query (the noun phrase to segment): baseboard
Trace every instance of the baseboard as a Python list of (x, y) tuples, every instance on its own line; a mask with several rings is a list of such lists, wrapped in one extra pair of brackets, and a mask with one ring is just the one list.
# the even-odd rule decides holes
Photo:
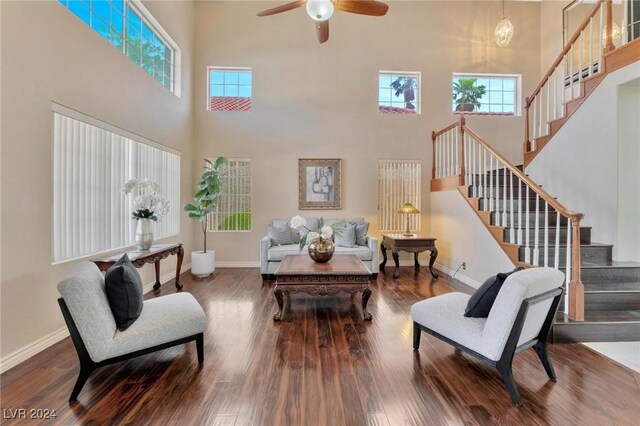
[[(5, 372), (56, 343), (70, 335), (66, 326), (65, 326), (15, 351), (0, 359), (0, 374)], [(160, 277), (160, 282), (163, 284), (172, 280), (175, 278), (175, 272), (171, 272)], [(143, 294), (153, 290), (154, 281), (143, 285)], [(191, 269), (191, 264), (187, 264), (182, 267), (181, 272), (185, 272)]]
[(452, 278), (455, 273), (455, 279), (476, 289), (480, 287), (482, 283), (479, 282), (465, 275), (459, 271), (456, 274), (456, 271), (449, 268), (437, 262), (434, 264), (434, 268), (448, 276)]
[(216, 267), (225, 268), (260, 268), (260, 261), (216, 261)]

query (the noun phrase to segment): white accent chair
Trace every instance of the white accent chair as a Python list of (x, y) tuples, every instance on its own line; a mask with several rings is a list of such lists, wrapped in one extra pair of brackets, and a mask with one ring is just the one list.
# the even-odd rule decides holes
[(419, 349), (421, 333), (423, 331), (497, 368), (514, 404), (521, 405), (521, 400), (512, 374), (512, 363), (514, 355), (531, 347), (536, 351), (550, 379), (556, 381), (556, 375), (547, 354), (547, 341), (563, 292), (564, 274), (560, 271), (550, 268), (532, 268), (511, 274), (504, 283), (499, 292), (487, 318), (469, 318), (464, 316), (465, 308), (470, 296), (459, 292), (449, 293), (415, 303), (410, 310), (414, 322), (413, 343), (414, 351)]
[(80, 361), (80, 373), (69, 399), (70, 402), (75, 401), (91, 373), (99, 367), (192, 341), (196, 341), (198, 361), (202, 365), (204, 358), (203, 334), (207, 325), (207, 318), (201, 306), (190, 293), (178, 293), (151, 299), (144, 301), (141, 315), (130, 327), (123, 331), (118, 331), (105, 291), (104, 277), (96, 265), (90, 262), (84, 262), (75, 266), (67, 277), (57, 285), (61, 296), (58, 301)]

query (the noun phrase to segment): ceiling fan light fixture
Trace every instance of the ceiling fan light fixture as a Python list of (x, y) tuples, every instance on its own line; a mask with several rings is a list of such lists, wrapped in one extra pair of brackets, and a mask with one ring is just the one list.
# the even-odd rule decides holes
[(309, 16), (313, 19), (317, 21), (325, 21), (331, 18), (335, 9), (331, 0), (308, 0), (306, 4), (306, 10)]

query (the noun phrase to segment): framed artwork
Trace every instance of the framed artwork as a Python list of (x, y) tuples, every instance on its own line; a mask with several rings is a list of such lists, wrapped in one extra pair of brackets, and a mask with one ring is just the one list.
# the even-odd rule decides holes
[(299, 209), (341, 209), (341, 159), (299, 159)]

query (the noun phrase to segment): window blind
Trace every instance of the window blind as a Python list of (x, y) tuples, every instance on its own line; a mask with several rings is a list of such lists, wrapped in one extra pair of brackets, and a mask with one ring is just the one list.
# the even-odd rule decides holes
[(208, 232), (219, 231), (251, 231), (251, 159), (236, 159), (230, 158), (226, 164), (222, 166), (220, 171), (221, 187), (217, 209), (210, 214), (209, 227)]
[(136, 221), (131, 218), (133, 196), (124, 196), (121, 190), (125, 181), (131, 178), (151, 179), (160, 185), (162, 195), (169, 200), (170, 212), (156, 223), (155, 239), (178, 235), (180, 228), (180, 156), (131, 138), (115, 132), (113, 126), (103, 123), (109, 130), (97, 126), (98, 120), (87, 117), (91, 124), (54, 111), (53, 235), (53, 262), (57, 263), (135, 244)]
[[(398, 209), (405, 203), (409, 202), (420, 209), (421, 203), (421, 163), (417, 160), (379, 160), (378, 167), (378, 203), (379, 227), (381, 231), (397, 231), (404, 230), (406, 226), (406, 215), (397, 213)], [(411, 214), (410, 219), (411, 229), (419, 233), (421, 223), (419, 214)]]

